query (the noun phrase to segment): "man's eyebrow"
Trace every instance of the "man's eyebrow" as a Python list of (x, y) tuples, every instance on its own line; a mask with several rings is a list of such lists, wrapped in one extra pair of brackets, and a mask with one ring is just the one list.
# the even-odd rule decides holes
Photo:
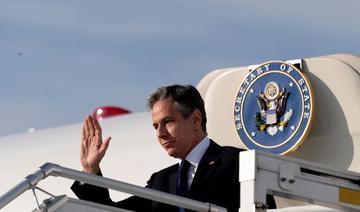
[(162, 118), (156, 122), (153, 122), (153, 125), (159, 123), (170, 119), (174, 119), (174, 116), (173, 115), (169, 115), (167, 116), (166, 116)]

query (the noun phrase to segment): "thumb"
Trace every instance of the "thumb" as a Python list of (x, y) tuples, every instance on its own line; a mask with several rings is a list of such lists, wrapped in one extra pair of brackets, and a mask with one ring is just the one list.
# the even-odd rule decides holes
[(104, 141), (100, 148), (100, 152), (103, 153), (105, 153), (110, 143), (111, 137), (107, 137)]

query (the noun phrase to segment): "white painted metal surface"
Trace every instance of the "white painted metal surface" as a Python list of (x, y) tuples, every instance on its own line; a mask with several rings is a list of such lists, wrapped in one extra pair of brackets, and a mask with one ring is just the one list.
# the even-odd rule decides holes
[(347, 196), (341, 197), (341, 190), (349, 190), (354, 191), (355, 195), (360, 195), (360, 174), (343, 170), (336, 169), (323, 165), (308, 161), (270, 154), (262, 152), (256, 152), (253, 150), (240, 153), (240, 160), (250, 162), (253, 164), (244, 164), (240, 162), (239, 172), (252, 172), (252, 178), (240, 178), (241, 195), (241, 206), (240, 211), (254, 211), (255, 205), (266, 206), (266, 194), (271, 194), (291, 199), (301, 199), (306, 202), (329, 206), (333, 208), (348, 211), (360, 211), (360, 203), (353, 203), (349, 200), (353, 197)]

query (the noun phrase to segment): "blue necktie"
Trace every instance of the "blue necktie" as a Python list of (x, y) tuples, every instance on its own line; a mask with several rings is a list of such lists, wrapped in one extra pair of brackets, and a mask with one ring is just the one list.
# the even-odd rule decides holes
[[(190, 165), (189, 161), (183, 160), (180, 165), (178, 172), (177, 183), (177, 187), (176, 194), (181, 196), (186, 197), (188, 196), (188, 179), (187, 175)], [(186, 210), (183, 208), (179, 207), (179, 212), (183, 212)]]
[(188, 193), (188, 178), (187, 176), (189, 168), (191, 164), (188, 161), (184, 160), (183, 160), (180, 165), (178, 173), (178, 180), (176, 194), (185, 197), (187, 197)]

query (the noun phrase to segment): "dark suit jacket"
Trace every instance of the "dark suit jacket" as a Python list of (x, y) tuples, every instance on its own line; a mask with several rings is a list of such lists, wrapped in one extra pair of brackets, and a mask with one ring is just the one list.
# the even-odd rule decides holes
[[(210, 145), (200, 162), (189, 191), (189, 198), (218, 205), (226, 208), (230, 211), (238, 211), (240, 199), (240, 186), (238, 178), (239, 174), (239, 151), (243, 151), (233, 147), (222, 147), (210, 140)], [(108, 190), (103, 188), (86, 184), (82, 185), (76, 181), (71, 188), (78, 197), (82, 199), (136, 211), (179, 211), (176, 207), (153, 201), (134, 196), (119, 202), (114, 202), (110, 199)], [(146, 187), (165, 192), (176, 194), (176, 184), (178, 164), (171, 166), (153, 174), (148, 182)], [(275, 208), (275, 202), (272, 196), (268, 196), (267, 202), (271, 208)]]

